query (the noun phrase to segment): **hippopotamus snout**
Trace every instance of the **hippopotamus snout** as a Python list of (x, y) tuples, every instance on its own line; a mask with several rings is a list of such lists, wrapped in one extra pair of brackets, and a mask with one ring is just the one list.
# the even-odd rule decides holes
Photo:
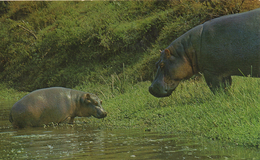
[(96, 118), (105, 118), (107, 116), (107, 112), (102, 108), (103, 109), (99, 109), (98, 108), (97, 113), (96, 115), (92, 115)]
[(149, 88), (149, 91), (153, 96), (158, 97), (166, 97), (171, 95), (171, 93), (176, 89), (173, 89), (169, 90), (169, 89), (164, 87), (157, 84), (156, 86), (156, 84), (152, 84)]

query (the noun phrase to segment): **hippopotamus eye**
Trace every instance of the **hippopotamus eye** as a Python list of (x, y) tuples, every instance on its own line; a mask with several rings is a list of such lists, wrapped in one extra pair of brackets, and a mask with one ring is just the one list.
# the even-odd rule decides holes
[(160, 63), (160, 65), (159, 65), (161, 69), (166, 65), (164, 63)]
[(95, 101), (94, 104), (95, 105), (97, 106), (98, 104), (99, 103)]

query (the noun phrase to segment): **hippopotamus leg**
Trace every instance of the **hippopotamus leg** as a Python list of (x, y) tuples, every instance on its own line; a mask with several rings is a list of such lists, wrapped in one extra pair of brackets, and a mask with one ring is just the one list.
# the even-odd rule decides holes
[(74, 118), (76, 117), (70, 117), (68, 120), (70, 121), (67, 123), (72, 124), (74, 123)]
[(230, 87), (232, 83), (232, 79), (231, 76), (228, 76), (224, 77), (220, 75), (216, 75), (211, 73), (207, 71), (205, 71), (204, 74), (205, 79), (207, 84), (213, 93), (215, 93), (217, 89), (221, 88), (226, 89), (229, 85)]
[(64, 119), (57, 123), (60, 124), (61, 122), (65, 122), (69, 124), (73, 124), (74, 122), (74, 118), (76, 117), (67, 117)]
[(231, 76), (226, 76), (228, 77), (224, 77), (222, 81), (222, 83), (223, 83), (225, 88), (226, 88), (230, 86), (231, 86), (232, 82), (232, 80)]

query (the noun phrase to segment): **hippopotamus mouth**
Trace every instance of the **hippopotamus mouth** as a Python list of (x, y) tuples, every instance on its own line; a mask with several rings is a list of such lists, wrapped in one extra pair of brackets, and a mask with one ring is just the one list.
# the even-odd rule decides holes
[(93, 115), (94, 117), (99, 119), (104, 118), (107, 116), (107, 112), (98, 112), (97, 115)]
[(167, 70), (163, 72), (159, 71), (161, 70), (159, 68), (157, 71), (156, 77), (149, 88), (149, 92), (154, 96), (157, 97), (167, 97), (171, 95), (172, 93), (176, 88), (181, 80), (177, 79), (173, 76), (171, 76), (170, 72)]
[(158, 83), (154, 84), (152, 84), (149, 88), (149, 92), (154, 96), (159, 98), (160, 97), (167, 97), (171, 95), (174, 90), (175, 90), (178, 85), (178, 83), (175, 83), (173, 86), (172, 84), (170, 88), (169, 85), (166, 84), (162, 86), (163, 85), (158, 85)]

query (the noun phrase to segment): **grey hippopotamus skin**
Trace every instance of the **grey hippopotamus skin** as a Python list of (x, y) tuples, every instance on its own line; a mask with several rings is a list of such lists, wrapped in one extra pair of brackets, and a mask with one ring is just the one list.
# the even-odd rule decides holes
[(232, 82), (231, 75), (258, 77), (260, 76), (260, 8), (254, 10), (242, 13), (224, 16), (208, 21), (203, 24), (197, 26), (187, 32), (172, 42), (166, 49), (161, 52), (160, 60), (156, 63), (157, 73), (154, 80), (149, 88), (151, 94), (157, 97), (165, 97), (171, 95), (172, 91), (176, 88), (182, 79), (187, 79), (199, 72), (203, 73), (207, 84), (214, 93), (217, 88), (224, 87), (227, 85), (231, 85)]
[(25, 96), (13, 105), (13, 107), (11, 108), (9, 120), (15, 128), (23, 128), (29, 126), (33, 127), (42, 126), (43, 124), (47, 124), (51, 122), (58, 123), (69, 120), (69, 123), (73, 123), (73, 121), (76, 116), (83, 117), (88, 117), (93, 116), (97, 118), (103, 118), (107, 116), (107, 112), (101, 106), (102, 102), (97, 96), (93, 94), (75, 90), (66, 88), (58, 87), (51, 87), (53, 88), (48, 88), (36, 90), (32, 92)]

